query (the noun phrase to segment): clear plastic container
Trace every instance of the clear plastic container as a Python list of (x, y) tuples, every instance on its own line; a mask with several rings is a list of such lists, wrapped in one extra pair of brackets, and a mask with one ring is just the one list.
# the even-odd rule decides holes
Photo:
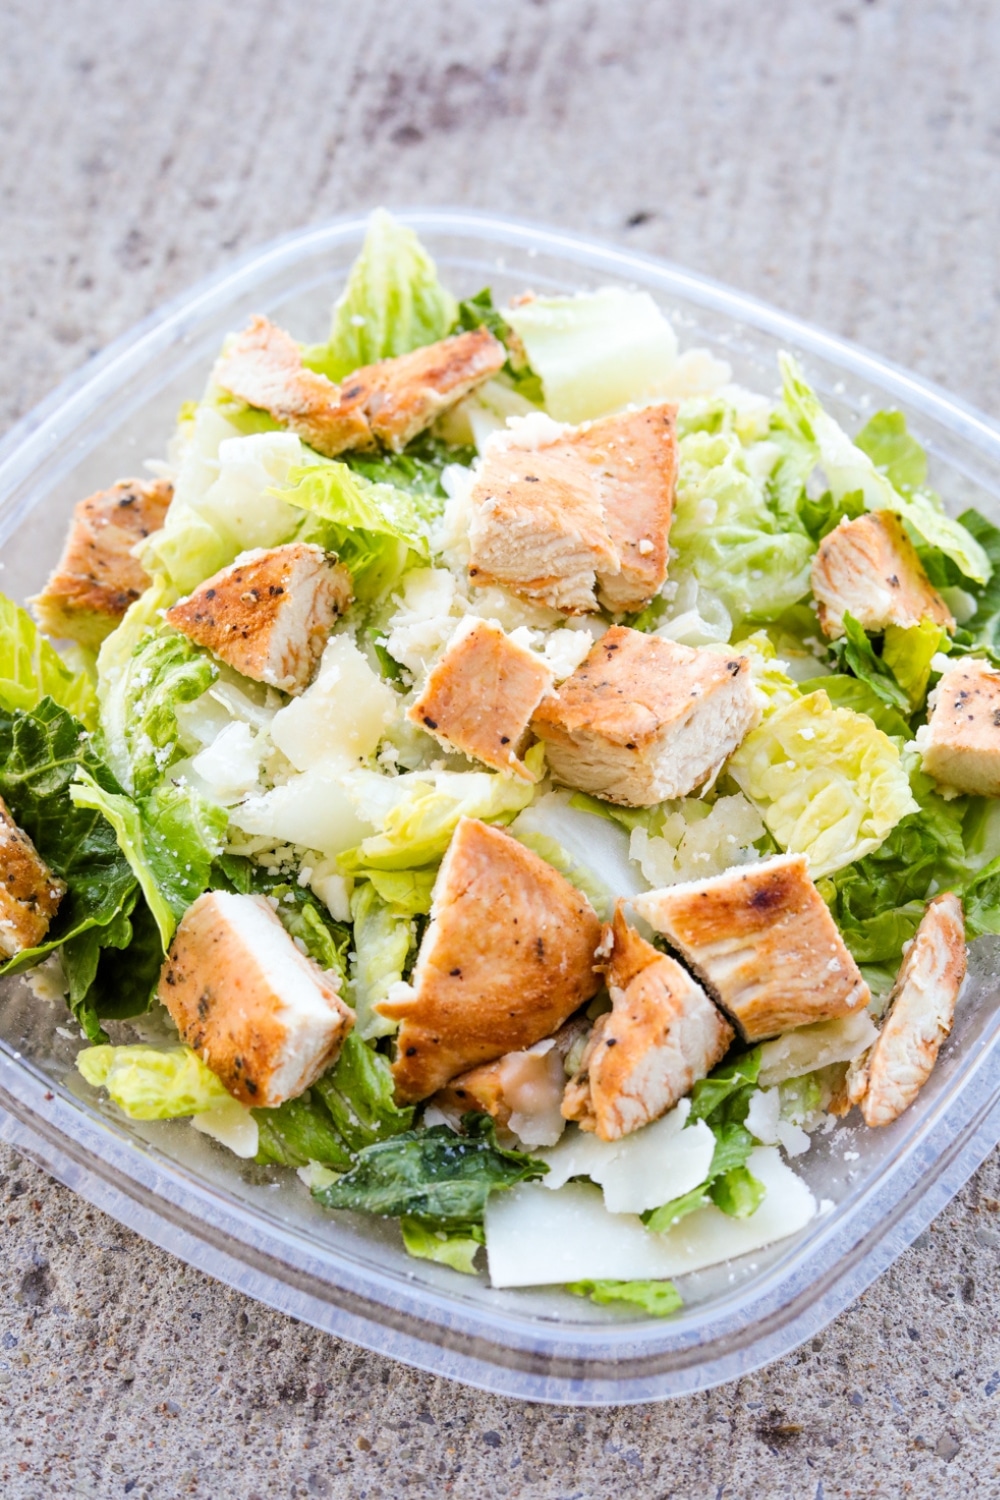
[[(463, 1382), (526, 1399), (594, 1405), (652, 1400), (697, 1390), (740, 1375), (790, 1350), (850, 1303), (939, 1212), (1000, 1138), (1000, 1085), (997, 1062), (1000, 943), (986, 939), (973, 948), (969, 985), (936, 1070), (914, 1106), (891, 1128), (874, 1132), (850, 1123), (815, 1141), (796, 1166), (830, 1208), (797, 1236), (749, 1258), (683, 1279), (685, 1309), (669, 1321), (637, 1318), (554, 1290), (507, 1292), (404, 1255), (394, 1223), (319, 1210), (293, 1174), (246, 1165), (181, 1122), (129, 1123), (82, 1084), (72, 1062), (80, 1043), (61, 1006), (37, 1000), (21, 979), (4, 983), (0, 1016), (0, 1134), (86, 1198), (165, 1249), (253, 1297), (373, 1350)], [(4, 590), (21, 600), (41, 585), (59, 547), (65, 519), (77, 498), (161, 454), (181, 401), (198, 395), (222, 337), (253, 312), (266, 312), (302, 337), (322, 337), (331, 303), (364, 236), (360, 218), (294, 234), (212, 278), (138, 327), (46, 399), (0, 446), (0, 529)], [(470, 294), (489, 282), (500, 297), (523, 288), (569, 291), (617, 282), (648, 288), (673, 320), (684, 346), (705, 345), (731, 362), (736, 378), (766, 392), (776, 387), (775, 353), (782, 347), (796, 351), (831, 409), (853, 426), (878, 405), (901, 406), (931, 456), (931, 480), (956, 511), (971, 503), (1000, 519), (1000, 436), (983, 416), (913, 376), (756, 302), (667, 264), (551, 231), (463, 212), (430, 211), (401, 214), (423, 237), (453, 289)]]

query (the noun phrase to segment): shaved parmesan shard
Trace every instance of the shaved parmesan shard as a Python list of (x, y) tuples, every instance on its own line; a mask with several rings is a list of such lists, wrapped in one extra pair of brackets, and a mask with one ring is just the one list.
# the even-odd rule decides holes
[(604, 1141), (592, 1133), (569, 1129), (560, 1144), (551, 1150), (534, 1153), (549, 1164), (549, 1173), (543, 1182), (547, 1189), (557, 1189), (576, 1176), (587, 1176), (602, 1186), (605, 1205), (610, 1212), (636, 1214), (659, 1206), (691, 1191), (708, 1176), (715, 1145), (715, 1137), (703, 1120), (685, 1128), (690, 1111), (690, 1100), (685, 1099), (660, 1119), (616, 1141)]
[(799, 1232), (816, 1215), (816, 1203), (809, 1188), (782, 1160), (776, 1147), (755, 1147), (746, 1165), (765, 1186), (766, 1196), (753, 1216), (736, 1220), (713, 1206), (691, 1213), (664, 1235), (649, 1233), (637, 1216), (609, 1213), (596, 1188), (572, 1182), (552, 1193), (541, 1184), (524, 1184), (490, 1198), (484, 1218), (491, 1285), (498, 1288), (567, 1283), (575, 1280), (669, 1278), (738, 1258)]
[(868, 1010), (862, 1009), (851, 1014), (797, 1028), (762, 1046), (758, 1081), (762, 1087), (768, 1087), (836, 1063), (852, 1061), (872, 1045), (878, 1033)]

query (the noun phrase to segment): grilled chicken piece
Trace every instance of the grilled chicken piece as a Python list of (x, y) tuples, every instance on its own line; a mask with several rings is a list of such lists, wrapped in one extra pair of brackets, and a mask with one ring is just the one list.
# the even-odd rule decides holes
[(590, 1022), (583, 1016), (572, 1018), (552, 1036), (523, 1051), (511, 1052), (493, 1062), (481, 1065), (456, 1077), (448, 1086), (433, 1096), (431, 1102), (457, 1122), (465, 1111), (476, 1110), (487, 1113), (495, 1120), (500, 1131), (508, 1131), (524, 1145), (532, 1147), (555, 1145), (565, 1125), (561, 1108), (566, 1079), (564, 1063), (574, 1043), (590, 1029)]
[(632, 897), (635, 910), (671, 942), (725, 1010), (746, 1042), (755, 1042), (813, 1022), (853, 1012), (868, 1004), (871, 995), (827, 908), (809, 875), (806, 857), (788, 853), (702, 881), (682, 884)]
[(606, 927), (601, 949), (613, 1010), (598, 1018), (577, 1071), (566, 1087), (562, 1115), (606, 1141), (617, 1140), (664, 1115), (720, 1061), (734, 1040), (734, 1030), (695, 980), (674, 960), (658, 951), (627, 924), (619, 901), (612, 924)]
[(918, 731), (917, 740), (922, 752), (923, 770), (937, 781), (960, 791), (1000, 797), (1000, 672), (980, 658), (958, 657), (948, 664), (930, 700), (933, 706), (927, 725)]
[(162, 527), (174, 491), (170, 481), (120, 480), (109, 489), (93, 494), (76, 505), (61, 557), (42, 592), (30, 602), (41, 627), (52, 636), (72, 639), (89, 648), (96, 649), (149, 584), (148, 576), (130, 550), (140, 541)]
[(411, 440), (477, 386), (500, 371), (507, 358), (505, 347), (486, 328), (478, 328), (358, 370), (346, 378), (342, 386), (344, 401), (362, 401), (371, 432), (380, 444), (396, 452), (401, 451)]
[(319, 547), (299, 542), (273, 548), (249, 551), (200, 585), (192, 594), (170, 608), (164, 616), (170, 625), (247, 677), (291, 693), (300, 692), (309, 684), (337, 616), (347, 608), (352, 597), (350, 574), (344, 566), (331, 560)]
[(335, 1059), (354, 1022), (354, 1014), (340, 999), (335, 978), (299, 951), (265, 898), (211, 890), (198, 898), (188, 910), (176, 932), (161, 971), (157, 994), (176, 1024), (183, 1041), (196, 1050), (233, 1096), (248, 1106), (273, 1107), (304, 1092)]
[(910, 628), (927, 618), (953, 632), (956, 622), (940, 594), (931, 584), (899, 518), (888, 511), (876, 511), (851, 520), (845, 519), (822, 541), (814, 558), (811, 581), (821, 627), (830, 639), (844, 635), (843, 614), (848, 611), (868, 631), (878, 633), (890, 625)]
[(268, 319), (257, 316), (225, 350), (214, 368), (213, 381), (222, 389), (251, 406), (265, 410), (320, 453), (331, 458), (346, 450), (371, 448), (378, 442), (397, 451), (463, 396), (502, 367), (506, 357), (503, 345), (484, 329), (463, 333), (398, 357), (355, 370), (341, 386), (303, 365), (299, 344)]
[(595, 611), (598, 588), (602, 604), (614, 611), (639, 609), (660, 589), (667, 575), (668, 539), (676, 479), (675, 407), (662, 404), (572, 428), (554, 426), (539, 435), (535, 418), (494, 437), (486, 450), (471, 493), (472, 508), (470, 580), (481, 587), (498, 583), (523, 597), (569, 614)]
[(604, 633), (577, 671), (540, 704), (531, 721), (532, 730), (546, 743), (548, 764), (557, 780), (623, 805), (642, 806), (687, 795), (711, 777), (761, 718), (748, 658), (679, 644), (618, 625)]
[(887, 1126), (908, 1108), (931, 1073), (941, 1045), (950, 1032), (957, 999), (966, 973), (966, 946), (962, 902), (954, 893), (943, 893), (930, 902), (898, 974), (879, 1035), (871, 1049), (850, 1068), (847, 1087), (850, 1103), (859, 1105), (867, 1126)]
[(44, 940), (66, 889), (64, 882), (53, 875), (28, 836), (14, 821), (4, 801), (0, 797), (0, 957), (7, 959), (25, 950), (39, 946)]
[(460, 821), (436, 880), (430, 920), (409, 985), (397, 985), (376, 1008), (385, 1017), (401, 1022), (393, 1071), (399, 1102), (422, 1100), (471, 1067), (528, 1047), (549, 1036), (598, 990), (600, 981), (593, 965), (601, 924), (584, 896), (553, 868), (506, 833), (473, 819)]
[(532, 775), (517, 754), (532, 715), (552, 683), (552, 671), (534, 655), (510, 639), (499, 625), (468, 617), (460, 625), (447, 648), (429, 674), (419, 699), (407, 711), (408, 717), (447, 748), (453, 748), (496, 769), (513, 772), (527, 780)]

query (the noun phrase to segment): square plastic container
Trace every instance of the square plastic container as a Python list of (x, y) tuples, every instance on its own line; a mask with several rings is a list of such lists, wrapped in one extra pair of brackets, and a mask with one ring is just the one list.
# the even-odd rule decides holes
[[(872, 1132), (849, 1121), (814, 1143), (795, 1165), (829, 1207), (800, 1234), (752, 1257), (681, 1279), (686, 1307), (671, 1320), (639, 1319), (550, 1289), (509, 1293), (405, 1255), (394, 1223), (319, 1210), (293, 1174), (244, 1164), (181, 1122), (130, 1123), (83, 1085), (72, 1063), (81, 1041), (61, 1005), (39, 1001), (19, 978), (4, 982), (0, 1008), (0, 1137), (27, 1153), (70, 1187), (158, 1245), (249, 1295), (374, 1351), (470, 1384), (525, 1399), (595, 1405), (663, 1399), (732, 1379), (792, 1349), (849, 1304), (941, 1210), (1000, 1138), (1000, 1084), (997, 1061), (1000, 943), (990, 938), (974, 946), (967, 989), (935, 1072), (913, 1107), (890, 1128)], [(75, 500), (162, 455), (181, 401), (198, 395), (222, 338), (254, 312), (266, 312), (301, 338), (323, 337), (331, 304), (363, 239), (364, 220), (356, 218), (295, 234), (212, 278), (119, 341), (44, 401), (0, 445), (0, 586), (18, 600), (40, 588), (58, 550), (67, 516)], [(731, 363), (735, 378), (766, 393), (777, 386), (775, 355), (782, 347), (796, 352), (830, 408), (853, 428), (878, 406), (900, 406), (931, 456), (931, 481), (955, 512), (972, 503), (1000, 521), (1000, 436), (983, 416), (911, 375), (737, 293), (660, 262), (543, 229), (463, 212), (427, 211), (399, 215), (421, 235), (453, 290), (467, 295), (490, 283), (500, 298), (523, 289), (571, 291), (617, 282), (647, 288), (664, 308), (685, 347), (704, 345)]]

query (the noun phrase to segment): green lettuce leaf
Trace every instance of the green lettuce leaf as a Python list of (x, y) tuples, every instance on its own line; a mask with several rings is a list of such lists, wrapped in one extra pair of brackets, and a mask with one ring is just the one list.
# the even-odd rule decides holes
[(762, 1202), (766, 1192), (764, 1185), (744, 1165), (732, 1169), (718, 1177), (711, 1185), (709, 1192), (713, 1204), (727, 1214), (736, 1218), (745, 1218), (751, 1216)]
[(360, 367), (416, 349), (444, 338), (455, 324), (457, 307), (454, 299), (440, 283), (434, 263), (413, 232), (380, 208), (371, 215), (363, 247), (349, 274), (346, 287), (334, 308), (329, 343), (312, 347), (305, 352), (305, 363), (337, 382)]
[(429, 524), (444, 503), (387, 483), (374, 483), (342, 462), (326, 461), (290, 471), (288, 486), (278, 492), (285, 501), (309, 513), (297, 532), (300, 540), (319, 544), (339, 557), (351, 572), (355, 597), (365, 603), (377, 598), (395, 586), (405, 570), (417, 560), (429, 560)]
[(213, 862), (221, 850), (228, 823), (226, 811), (206, 801), (190, 787), (164, 784), (139, 804), (124, 794), (109, 792), (82, 766), (70, 791), (73, 807), (101, 813), (114, 830), (119, 846), (139, 884), (158, 927), (166, 951), (178, 922), (192, 902), (208, 888)]
[(882, 656), (882, 660), (908, 698), (911, 709), (916, 710), (922, 706), (926, 695), (932, 669), (932, 660), (939, 651), (947, 651), (949, 643), (947, 631), (927, 618), (915, 626), (903, 627), (890, 624), (885, 629)]
[(955, 640), (969, 647), (984, 646), (994, 649), (1000, 646), (1000, 530), (973, 508), (962, 513), (959, 520), (986, 552), (992, 567), (992, 575), (984, 587), (972, 590), (976, 603), (975, 612), (956, 633)]
[(508, 357), (504, 367), (504, 373), (517, 393), (535, 405), (544, 405), (544, 392), (541, 380), (531, 367), (520, 341), (509, 322), (496, 310), (490, 288), (484, 288), (473, 297), (462, 300), (458, 306), (458, 323), (461, 328), (469, 331), (485, 326), (507, 349)]
[(532, 801), (544, 764), (544, 746), (539, 742), (528, 750), (523, 761), (537, 780), (529, 781), (490, 772), (439, 773), (434, 780), (413, 779), (385, 817), (381, 831), (340, 856), (337, 862), (345, 873), (358, 874), (368, 869), (401, 870), (425, 867), (442, 857), (461, 818), (478, 818), (489, 823), (508, 823)]
[(71, 669), (25, 611), (5, 595), (0, 594), (0, 709), (31, 711), (46, 697), (70, 713), (87, 729), (94, 729), (97, 721), (97, 702), (93, 679), (88, 671)]
[[(904, 493), (895, 488), (888, 474), (876, 466), (867, 452), (854, 443), (822, 406), (795, 360), (784, 353), (779, 358), (783, 382), (784, 402), (789, 421), (804, 440), (813, 444), (816, 462), (821, 466), (836, 502), (861, 493), (866, 510), (889, 510), (897, 513), (927, 546), (937, 549), (953, 561), (965, 576), (981, 584), (989, 580), (992, 570), (988, 554), (962, 523), (947, 515), (929, 493), (915, 490)], [(913, 467), (912, 454), (903, 461), (909, 473)]]
[(878, 655), (863, 627), (850, 613), (845, 611), (843, 621), (845, 634), (842, 639), (832, 644), (831, 650), (842, 664), (847, 666), (856, 678), (862, 681), (883, 704), (903, 715), (909, 714), (911, 708), (910, 697), (897, 680), (888, 662)]
[(717, 1067), (705, 1078), (696, 1083), (691, 1093), (691, 1121), (704, 1119), (711, 1125), (715, 1119), (721, 1119), (721, 1112), (736, 1095), (750, 1094), (756, 1086), (760, 1067), (760, 1048), (757, 1047)]
[(410, 1256), (443, 1264), (463, 1274), (476, 1275), (475, 1259), (478, 1250), (485, 1242), (485, 1232), (478, 1223), (457, 1227), (448, 1227), (410, 1217), (401, 1217), (400, 1224), (404, 1246)]
[(161, 1048), (145, 1045), (99, 1046), (82, 1050), (75, 1061), (81, 1074), (91, 1086), (105, 1088), (114, 1102), (131, 1118), (148, 1120), (182, 1117), (201, 1113), (232, 1098), (221, 1082), (193, 1050), (185, 1046)]
[(493, 1121), (488, 1116), (466, 1115), (463, 1121), (465, 1135), (458, 1136), (445, 1125), (421, 1131), (408, 1131), (364, 1148), (352, 1170), (329, 1186), (315, 1191), (314, 1196), (328, 1209), (348, 1209), (395, 1217), (411, 1217), (438, 1222), (442, 1228), (481, 1222), (489, 1194), (541, 1176), (548, 1170), (544, 1163), (497, 1146)]
[(677, 497), (670, 543), (678, 552), (677, 572), (691, 572), (699, 584), (720, 598), (737, 626), (744, 619), (774, 619), (808, 594), (814, 542), (797, 514), (786, 514), (768, 481), (780, 454), (771, 442), (744, 444), (734, 432), (711, 433), (696, 431), (680, 439)]
[(68, 711), (45, 697), (32, 711), (0, 712), (0, 793), (17, 825), (23, 829), (54, 873), (66, 882), (67, 889), (44, 943), (11, 958), (0, 969), (0, 974), (24, 971), (64, 943), (92, 929), (103, 929), (131, 910), (135, 899), (136, 881), (115, 840), (114, 832), (98, 811), (77, 808), (72, 801), (72, 784), (79, 768), (84, 767), (105, 795), (112, 795), (120, 789), (94, 750), (91, 737)]
[(729, 773), (757, 808), (780, 849), (807, 854), (813, 879), (845, 867), (878, 847), (901, 819), (917, 809), (897, 744), (880, 731), (867, 716), (834, 706), (822, 689), (780, 708), (747, 737), (727, 765)]
[(163, 779), (170, 766), (185, 756), (178, 728), (177, 707), (199, 698), (219, 676), (219, 669), (210, 655), (164, 624), (144, 631), (115, 682), (113, 704), (106, 695), (102, 708), (102, 726), (114, 766), (126, 768), (125, 786), (140, 798), (150, 793)]
[(395, 1105), (389, 1062), (352, 1032), (347, 1037), (335, 1064), (306, 1093), (275, 1108), (252, 1110), (260, 1131), (257, 1162), (299, 1167), (312, 1161), (346, 1172), (364, 1147), (411, 1129), (414, 1110)]
[(357, 1033), (366, 1040), (392, 1034), (398, 1024), (383, 1017), (375, 1009), (376, 1004), (385, 998), (392, 985), (401, 980), (416, 933), (415, 924), (381, 899), (372, 882), (365, 881), (356, 886), (351, 899), (354, 956), (350, 963), (349, 999), (355, 1010)]
[[(753, 1138), (743, 1124), (752, 1094), (756, 1091), (761, 1062), (760, 1046), (724, 1063), (695, 1085), (691, 1095), (691, 1121), (704, 1120), (715, 1135), (715, 1147), (708, 1174), (703, 1182), (683, 1195), (641, 1215), (650, 1232), (665, 1233), (689, 1214), (714, 1203), (725, 1212), (733, 1212), (733, 1205), (747, 1206), (753, 1193), (740, 1177), (754, 1144)], [(753, 1212), (764, 1195), (761, 1187), (760, 1196), (747, 1213)]]
[(136, 887), (124, 906), (106, 926), (93, 926), (63, 943), (60, 960), (68, 983), (68, 1006), (88, 1039), (96, 1044), (109, 1041), (101, 1024), (101, 1020), (124, 1020), (147, 1012), (154, 999), (164, 954), (158, 926)]
[(670, 1316), (683, 1306), (683, 1300), (672, 1281), (667, 1280), (627, 1281), (603, 1280), (585, 1280), (568, 1284), (565, 1289), (577, 1296), (588, 1297), (596, 1304), (607, 1305), (623, 1303), (638, 1307), (652, 1316), (663, 1317)]
[(799, 694), (806, 696), (817, 691), (825, 691), (834, 706), (847, 709), (859, 714), (867, 715), (884, 734), (905, 744), (911, 737), (911, 728), (906, 717), (896, 709), (890, 708), (868, 683), (855, 676), (832, 673), (803, 681), (797, 685)]
[(395, 917), (411, 917), (430, 914), (434, 886), (437, 876), (437, 865), (423, 868), (389, 871), (366, 867), (357, 870), (355, 879), (367, 879), (382, 902), (391, 908)]
[(908, 431), (905, 417), (900, 411), (882, 410), (874, 414), (855, 437), (856, 446), (862, 450), (885, 476), (896, 490), (904, 493), (919, 489), (925, 484), (927, 472), (927, 459), (925, 451)]
[(400, 453), (363, 451), (345, 454), (341, 461), (370, 483), (390, 486), (417, 496), (419, 509), (426, 516), (435, 515), (448, 495), (442, 483), (442, 474), (445, 467), (456, 464), (469, 468), (476, 456), (475, 449), (445, 442), (425, 431)]

